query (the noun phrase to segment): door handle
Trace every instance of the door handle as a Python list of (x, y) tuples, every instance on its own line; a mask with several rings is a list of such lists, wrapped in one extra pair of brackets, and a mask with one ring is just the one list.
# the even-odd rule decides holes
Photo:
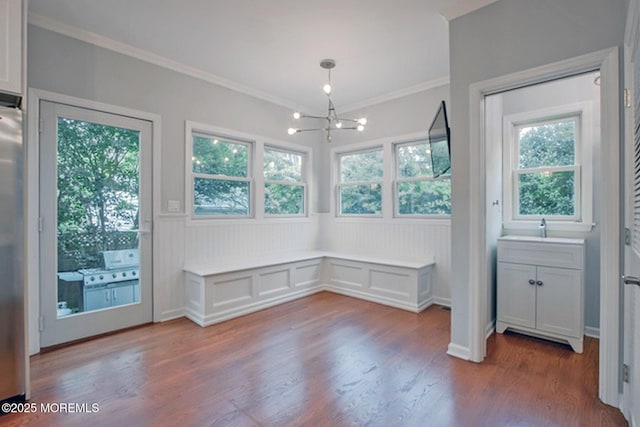
[(622, 276), (622, 278), (625, 284), (630, 285), (635, 285), (640, 286), (640, 280), (638, 277), (632, 276)]
[(151, 234), (152, 230), (152, 221), (149, 219), (144, 219), (138, 229), (128, 230), (131, 231), (136, 232), (140, 235), (147, 235)]

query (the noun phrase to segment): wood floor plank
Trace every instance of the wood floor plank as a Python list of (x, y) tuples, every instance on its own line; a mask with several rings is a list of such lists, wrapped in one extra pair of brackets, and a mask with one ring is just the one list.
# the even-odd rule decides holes
[(587, 337), (583, 355), (573, 353), (568, 346), (508, 333), (489, 337), (487, 361), (478, 365), (445, 355), (449, 341), (450, 313), (435, 306), (416, 314), (325, 292), (202, 329), (186, 319), (151, 325), (54, 350), (31, 358), (33, 404), (68, 403), (98, 403), (98, 413), (57, 413), (11, 414), (0, 417), (0, 426), (132, 426), (348, 426), (491, 426), (514, 425), (541, 426), (622, 426), (627, 424), (618, 410), (600, 402), (597, 397), (598, 341)]

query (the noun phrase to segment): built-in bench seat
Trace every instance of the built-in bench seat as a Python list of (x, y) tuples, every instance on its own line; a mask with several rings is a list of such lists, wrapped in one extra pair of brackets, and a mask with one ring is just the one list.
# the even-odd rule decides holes
[(325, 290), (368, 300), (416, 312), (423, 310), (432, 303), (433, 275), (434, 262), (421, 262), (389, 259), (322, 251), (304, 251), (295, 253), (275, 254), (257, 258), (218, 260), (209, 264), (186, 264), (184, 268), (185, 282), (185, 315), (202, 327)]

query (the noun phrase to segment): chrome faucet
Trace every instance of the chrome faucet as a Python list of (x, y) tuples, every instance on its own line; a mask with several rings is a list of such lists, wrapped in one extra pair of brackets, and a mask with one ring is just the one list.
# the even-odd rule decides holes
[(538, 227), (539, 227), (540, 231), (540, 235), (542, 238), (546, 238), (547, 237), (547, 233), (546, 220), (543, 218), (542, 218), (540, 223)]

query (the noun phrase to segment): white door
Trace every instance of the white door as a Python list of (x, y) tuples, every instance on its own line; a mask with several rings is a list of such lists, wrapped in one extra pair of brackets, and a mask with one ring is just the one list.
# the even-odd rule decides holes
[(40, 105), (41, 130), (40, 145), (40, 252), (41, 346), (45, 347), (152, 321), (151, 249), (151, 220), (152, 216), (151, 189), (151, 122), (129, 117), (51, 102), (42, 101)]
[[(623, 391), (625, 415), (632, 426), (640, 426), (640, 282), (636, 279), (640, 277), (640, 43), (637, 36), (640, 32), (636, 32), (636, 36), (632, 40), (631, 55), (627, 52), (625, 63), (626, 85), (629, 91), (625, 118), (627, 129), (625, 133), (625, 225), (628, 234), (625, 249), (624, 265), (625, 285), (623, 290), (624, 304), (623, 308), (624, 312), (624, 350), (623, 355), (627, 379), (623, 384)], [(633, 0), (630, 10), (635, 9), (635, 14), (633, 27), (638, 31), (638, 14), (640, 7), (640, 2)]]

